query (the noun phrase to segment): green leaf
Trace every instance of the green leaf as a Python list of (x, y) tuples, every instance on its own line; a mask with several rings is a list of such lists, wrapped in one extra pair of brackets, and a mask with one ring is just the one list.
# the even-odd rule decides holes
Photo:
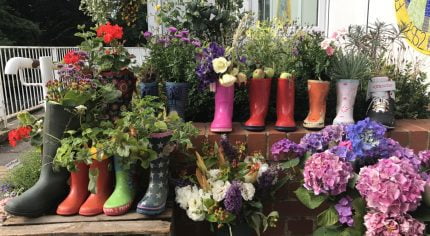
[(253, 229), (254, 229), (258, 236), (259, 234), (260, 236), (260, 227), (262, 224), (262, 220), (260, 215), (256, 214), (252, 214), (250, 218), (250, 222), (248, 222)]
[(210, 222), (214, 222), (213, 223), (217, 222), (217, 217), (213, 214), (209, 214), (206, 216), (206, 220)]
[(291, 160), (288, 160), (288, 161), (281, 164), (281, 167), (285, 169), (293, 168), (293, 167), (297, 166), (300, 162), (300, 158), (295, 158)]
[(294, 191), (294, 192), (299, 200), (307, 207), (311, 209), (314, 209), (320, 206), (327, 198), (327, 196), (325, 195), (315, 195), (310, 191), (304, 188), (305, 187), (301, 187)]
[(73, 90), (68, 90), (66, 94), (64, 95), (63, 102), (62, 102), (64, 106), (70, 106), (74, 107), (76, 106), (85, 104), (90, 98), (90, 95), (80, 93), (80, 92)]
[(339, 236), (341, 232), (340, 230), (335, 227), (320, 227), (313, 232), (313, 236)]
[(337, 223), (339, 219), (339, 218), (338, 214), (336, 210), (332, 205), (331, 207), (320, 213), (317, 217), (317, 224), (320, 226), (331, 226)]
[(358, 175), (355, 173), (353, 173), (353, 177), (349, 180), (348, 185), (350, 188), (354, 189), (357, 181), (358, 179)]

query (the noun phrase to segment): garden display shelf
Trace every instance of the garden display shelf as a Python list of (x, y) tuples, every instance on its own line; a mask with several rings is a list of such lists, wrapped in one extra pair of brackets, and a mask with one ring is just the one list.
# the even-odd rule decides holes
[(32, 218), (13, 216), (4, 221), (0, 229), (1, 235), (68, 235), (72, 234), (87, 235), (155, 235), (160, 236), (169, 235), (173, 232), (172, 225), (172, 218), (173, 212), (172, 208), (168, 208), (160, 215), (151, 217), (140, 214), (134, 212), (130, 212), (121, 216), (112, 216), (100, 215), (88, 217), (78, 215), (72, 216), (47, 215), (36, 218)]

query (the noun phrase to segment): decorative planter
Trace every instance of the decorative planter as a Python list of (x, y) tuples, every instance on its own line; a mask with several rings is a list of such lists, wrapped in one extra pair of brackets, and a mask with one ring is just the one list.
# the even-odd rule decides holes
[(265, 79), (252, 79), (249, 81), (249, 85), (248, 89), (249, 93), (250, 118), (245, 122), (243, 126), (246, 130), (253, 131), (263, 131), (265, 128), (265, 120), (268, 110), (268, 105), (270, 96), (270, 92), (272, 79), (270, 77)]
[(188, 101), (188, 95), (189, 85), (188, 83), (166, 82), (166, 93), (168, 101), (168, 108), (169, 112), (177, 112), (180, 117), (184, 119), (185, 111)]
[(312, 80), (308, 80), (309, 107), (309, 112), (303, 124), (304, 127), (310, 129), (320, 129), (324, 128), (325, 123), (326, 105), (326, 101), (327, 97), (330, 87), (330, 82), (328, 81)]
[(278, 78), (277, 94), (276, 109), (277, 116), (277, 120), (274, 128), (279, 131), (284, 132), (290, 132), (296, 130), (296, 124), (294, 120), (294, 114), (295, 92), (295, 77), (289, 78), (284, 79)]
[(355, 101), (356, 96), (359, 83), (359, 80), (339, 80), (336, 85), (337, 89), (337, 114), (333, 122), (334, 125), (347, 124), (354, 124), (353, 114)]
[(219, 82), (216, 83), (215, 98), (215, 111), (214, 118), (209, 129), (213, 132), (231, 132), (232, 130), (233, 107), (234, 99), (234, 85), (227, 87), (222, 86)]
[(369, 101), (369, 105), (366, 116), (373, 120), (379, 122), (385, 126), (389, 129), (393, 129), (395, 125), (395, 119), (394, 115), (395, 111), (395, 82), (391, 80), (387, 77), (374, 77), (368, 84), (367, 98)]
[(153, 82), (147, 83), (141, 82), (140, 85), (140, 93), (141, 97), (150, 96), (157, 96), (159, 95), (158, 90), (158, 82)]

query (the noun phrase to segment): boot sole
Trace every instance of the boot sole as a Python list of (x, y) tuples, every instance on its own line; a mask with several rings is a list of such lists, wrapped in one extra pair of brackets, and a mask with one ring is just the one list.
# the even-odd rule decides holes
[(265, 126), (248, 126), (242, 125), (244, 129), (249, 130), (247, 131), (260, 132), (265, 130)]
[(143, 208), (137, 207), (136, 212), (140, 214), (153, 216), (154, 215), (158, 215), (165, 211), (165, 204), (161, 206), (156, 208)]
[(287, 127), (279, 126), (275, 126), (274, 129), (281, 132), (292, 132), (297, 130), (297, 127)]
[(104, 214), (108, 216), (117, 216), (122, 215), (128, 212), (131, 207), (132, 203), (133, 202), (131, 202), (127, 204), (119, 207), (111, 208), (103, 208)]
[(232, 132), (232, 128), (210, 128), (210, 131), (213, 132), (225, 133), (226, 132)]
[(45, 209), (35, 212), (18, 212), (10, 210), (6, 205), (4, 209), (7, 213), (8, 213), (12, 215), (18, 216), (22, 216), (32, 218), (40, 217), (41, 216), (52, 211), (55, 212), (54, 209), (56, 207), (53, 207)]

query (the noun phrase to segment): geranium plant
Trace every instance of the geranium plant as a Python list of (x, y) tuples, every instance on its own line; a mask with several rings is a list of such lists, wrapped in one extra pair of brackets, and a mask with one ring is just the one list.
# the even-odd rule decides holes
[(252, 227), (258, 235), (269, 227), (274, 227), (279, 214), (275, 211), (265, 215), (263, 212), (262, 200), (269, 196), (282, 181), (278, 182), (281, 170), (278, 166), (269, 164), (265, 162), (265, 158), (259, 154), (248, 156), (244, 155), (242, 143), (238, 146), (234, 146), (229, 143), (224, 135), (221, 142), (222, 148), (215, 144), (214, 148), (203, 154), (196, 153), (197, 162), (196, 160), (197, 167), (194, 172), (181, 176), (184, 180), (181, 186), (176, 187), (176, 201), (181, 208), (185, 210), (189, 218), (195, 221), (207, 221), (215, 224), (216, 228), (228, 227), (230, 234), (234, 231), (234, 226), (243, 223), (245, 223)]

